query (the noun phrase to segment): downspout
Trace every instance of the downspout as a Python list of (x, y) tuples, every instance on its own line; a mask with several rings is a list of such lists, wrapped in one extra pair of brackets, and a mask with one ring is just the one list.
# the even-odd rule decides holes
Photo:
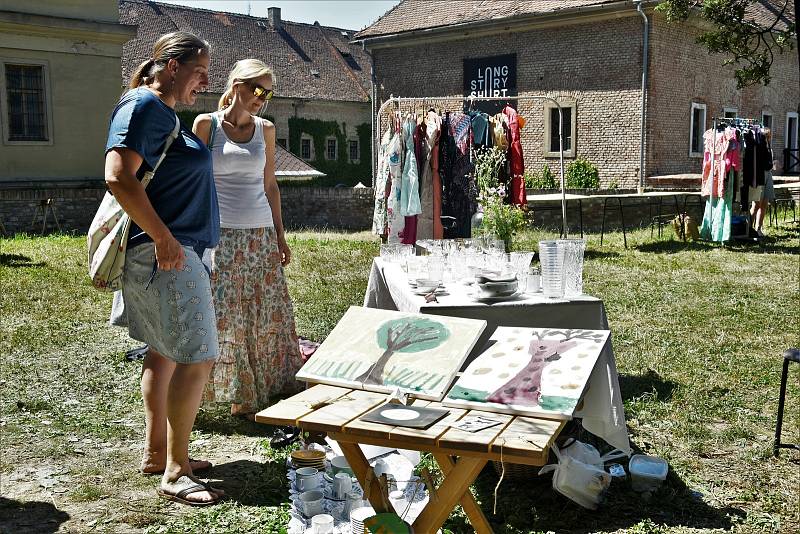
[(646, 94), (648, 78), (649, 35), (649, 22), (642, 8), (642, 0), (639, 0), (636, 5), (637, 11), (641, 16), (643, 20), (643, 59), (641, 94), (641, 111), (640, 154), (639, 180), (638, 193), (641, 194), (644, 192), (645, 172), (646, 120)]
[[(376, 183), (377, 149), (376, 122), (376, 90), (374, 64), (371, 54), (369, 54), (370, 60), (370, 86), (371, 116), (371, 136), (370, 140), (371, 148), (371, 164), (372, 176), (370, 185), (374, 188)], [(363, 52), (367, 53), (365, 41), (361, 42)]]

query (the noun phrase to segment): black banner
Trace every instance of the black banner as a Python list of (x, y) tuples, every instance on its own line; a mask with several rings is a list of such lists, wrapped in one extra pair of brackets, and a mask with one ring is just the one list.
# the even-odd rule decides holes
[[(489, 97), (517, 96), (516, 78), (517, 70), (517, 59), (516, 54), (505, 55), (482, 58), (464, 59), (464, 96)], [(505, 101), (489, 102), (475, 102), (474, 108), (489, 113), (495, 113), (502, 109), (506, 103)], [(516, 103), (512, 100), (507, 102), (516, 108)]]

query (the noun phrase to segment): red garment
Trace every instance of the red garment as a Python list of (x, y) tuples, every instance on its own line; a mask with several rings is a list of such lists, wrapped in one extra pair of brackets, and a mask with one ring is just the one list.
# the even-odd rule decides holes
[(509, 106), (505, 106), (503, 112), (507, 119), (509, 131), (509, 148), (507, 156), (510, 164), (511, 182), (510, 200), (512, 204), (519, 205), (523, 205), (527, 204), (524, 183), (524, 161), (520, 136), (520, 118), (515, 109)]

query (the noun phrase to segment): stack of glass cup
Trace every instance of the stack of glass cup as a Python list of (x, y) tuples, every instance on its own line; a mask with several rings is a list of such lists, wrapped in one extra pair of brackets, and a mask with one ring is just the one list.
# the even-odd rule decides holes
[(542, 290), (545, 297), (553, 298), (574, 297), (583, 294), (582, 281), (583, 264), (586, 241), (582, 239), (565, 239), (561, 240), (539, 241), (539, 253), (541, 264), (541, 276)]

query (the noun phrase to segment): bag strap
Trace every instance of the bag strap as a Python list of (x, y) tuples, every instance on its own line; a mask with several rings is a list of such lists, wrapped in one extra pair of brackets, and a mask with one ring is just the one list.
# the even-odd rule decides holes
[(209, 136), (209, 140), (207, 148), (212, 151), (214, 139), (217, 127), (218, 121), (217, 122), (216, 112), (210, 113), (211, 119), (211, 128)]
[(164, 159), (173, 141), (178, 137), (180, 130), (180, 120), (176, 115), (175, 119), (176, 123), (165, 144), (164, 149), (158, 161), (151, 171), (148, 171), (143, 177), (141, 182), (145, 189), (152, 179), (156, 171)]

